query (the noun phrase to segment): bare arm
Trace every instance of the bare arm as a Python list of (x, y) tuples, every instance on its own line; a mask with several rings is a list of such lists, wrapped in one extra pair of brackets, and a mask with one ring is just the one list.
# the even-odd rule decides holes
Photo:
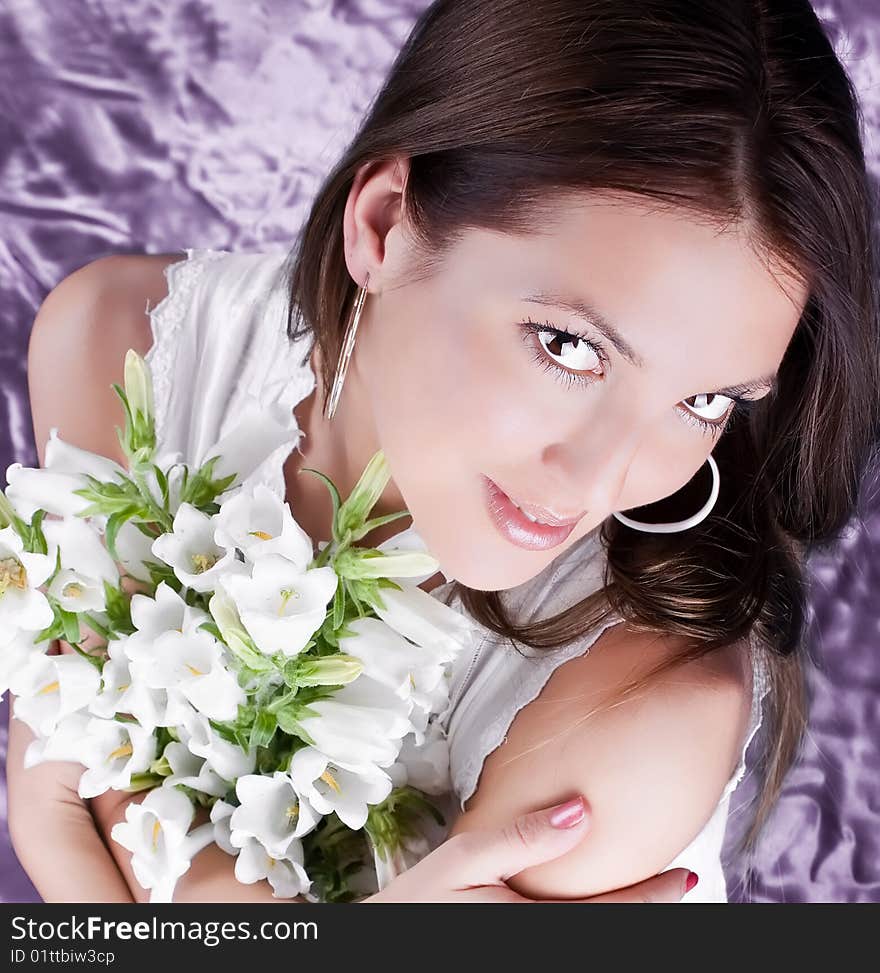
[(657, 683), (629, 701), (591, 716), (591, 711), (617, 687), (656, 664), (664, 655), (681, 647), (680, 640), (638, 632), (621, 623), (603, 633), (587, 654), (560, 665), (537, 698), (519, 711), (504, 742), (486, 758), (477, 789), (451, 830), (453, 834), (500, 826), (517, 815), (581, 794), (587, 794), (592, 813), (590, 832), (576, 848), (554, 861), (526, 869), (507, 882), (516, 891), (533, 898), (591, 896), (639, 882), (666, 867), (693, 840), (711, 816), (738, 761), (750, 705), (751, 681), (740, 643), (663, 675)]

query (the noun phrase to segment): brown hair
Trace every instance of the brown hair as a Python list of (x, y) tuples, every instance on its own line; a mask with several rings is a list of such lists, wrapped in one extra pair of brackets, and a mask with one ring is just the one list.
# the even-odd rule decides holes
[[(600, 529), (607, 556), (606, 587), (556, 616), (521, 626), (507, 614), (498, 593), (457, 587), (464, 606), (483, 625), (522, 644), (549, 648), (567, 643), (596, 624), (610, 607), (641, 629), (687, 636), (688, 648), (650, 672), (648, 678), (740, 639), (753, 638), (763, 653), (771, 683), (761, 801), (741, 848), (751, 850), (801, 744), (807, 709), (803, 659), (807, 655), (805, 559), (810, 547), (832, 544), (857, 510), (860, 485), (874, 455), (880, 424), (880, 367), (873, 201), (860, 138), (861, 113), (853, 87), (808, 0), (443, 0), (420, 15), (355, 137), (320, 189), (289, 260), (289, 336), (312, 332), (320, 349), (324, 389), (329, 391), (355, 289), (343, 257), (343, 212), (354, 177), (363, 165), (402, 156), (410, 160), (403, 210), (417, 243), (420, 273), (431, 273), (465, 227), (527, 233), (564, 194), (597, 191), (630, 194), (719, 223), (748, 222), (754, 241), (809, 283), (809, 300), (781, 366), (777, 390), (728, 426), (712, 452), (722, 472), (721, 493), (711, 515), (679, 535), (638, 533), (610, 517)], [(708, 486), (699, 478), (669, 499), (630, 512), (636, 519), (653, 521), (686, 518), (703, 503)]]

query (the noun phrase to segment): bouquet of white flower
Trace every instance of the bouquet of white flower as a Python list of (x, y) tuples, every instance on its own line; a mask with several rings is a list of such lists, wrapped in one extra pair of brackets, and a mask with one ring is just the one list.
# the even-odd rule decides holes
[[(129, 468), (63, 442), (52, 429), (44, 469), (9, 466), (6, 493), (0, 492), (0, 699), (8, 687), (16, 696), (13, 716), (26, 722), (36, 735), (23, 758), (26, 768), (49, 759), (83, 763), (78, 794), (88, 799), (109, 790), (150, 790), (142, 802), (131, 802), (111, 837), (133, 853), (132, 870), (153, 901), (171, 901), (176, 882), (199, 850), (213, 841), (236, 859), (235, 876), (245, 884), (268, 878), (276, 898), (303, 895), (310, 901), (350, 901), (385, 885), (418, 849), (427, 850), (421, 829), (440, 813), (426, 795), (448, 790), (448, 750), (436, 716), (447, 705), (450, 663), (475, 634), (473, 622), (406, 580), (430, 575), (440, 566), (428, 553), (355, 546), (373, 529), (408, 512), (367, 519), (391, 476), (380, 450), (344, 503), (332, 481), (314, 469), (333, 496), (332, 540), (314, 547), (285, 502), (266, 486), (245, 487), (233, 463), (279, 444), (249, 419), (218, 443), (198, 469), (190, 470), (177, 453), (157, 456), (151, 378), (144, 360), (130, 350), (125, 363), (125, 389), (114, 386), (125, 407), (126, 428), (117, 430)], [(197, 805), (210, 809), (210, 822), (190, 830)], [(47, 655), (53, 639), (65, 640), (75, 652)], [(417, 773), (418, 790), (406, 771), (426, 762), (434, 773)]]

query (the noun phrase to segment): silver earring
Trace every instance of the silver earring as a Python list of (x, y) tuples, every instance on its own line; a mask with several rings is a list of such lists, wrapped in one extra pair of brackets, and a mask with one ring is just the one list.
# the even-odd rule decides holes
[(713, 482), (710, 496), (706, 504), (694, 515), (682, 521), (663, 523), (648, 523), (634, 520), (620, 513), (614, 512), (613, 516), (625, 525), (644, 532), (668, 533), (682, 531), (694, 526), (706, 518), (713, 508), (718, 498), (720, 487), (720, 476), (717, 464), (710, 454), (708, 460), (713, 478)]
[(369, 281), (369, 273), (367, 273), (364, 284), (359, 287), (346, 330), (329, 398), (324, 414), (326, 419), (332, 419), (335, 412), (342, 389), (347, 371), (350, 358), (353, 350), (358, 326), (367, 295), (367, 288)]

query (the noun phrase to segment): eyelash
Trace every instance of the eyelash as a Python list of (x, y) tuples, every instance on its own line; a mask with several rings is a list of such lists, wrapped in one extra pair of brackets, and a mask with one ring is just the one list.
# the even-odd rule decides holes
[[(756, 401), (736, 396), (731, 396), (734, 405), (730, 409), (724, 419), (720, 421), (707, 420), (686, 409), (682, 413), (684, 420), (693, 423), (702, 433), (717, 437), (725, 428), (729, 429), (739, 414), (747, 414), (757, 405)], [(585, 342), (594, 352), (604, 367), (609, 364), (609, 357), (603, 346), (583, 335), (559, 329), (548, 322), (538, 323), (528, 318), (520, 324), (525, 336), (535, 337), (539, 334), (548, 332), (560, 338), (563, 343), (575, 339)], [(530, 341), (536, 364), (550, 372), (559, 380), (568, 386), (591, 384), (591, 380), (585, 375), (579, 375), (563, 367), (548, 357), (540, 344)]]

